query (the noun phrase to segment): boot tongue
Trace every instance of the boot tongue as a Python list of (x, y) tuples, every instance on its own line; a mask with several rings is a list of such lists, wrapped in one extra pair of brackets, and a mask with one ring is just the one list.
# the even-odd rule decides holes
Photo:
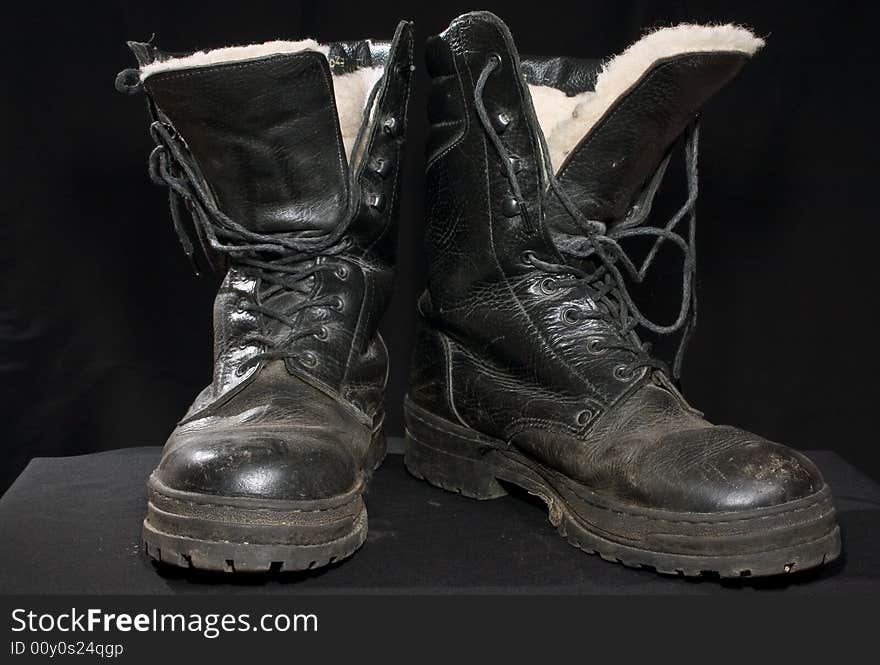
[[(748, 30), (731, 25), (713, 26), (680, 25), (651, 33), (608, 62), (596, 78), (595, 88), (568, 98), (569, 116), (544, 129), (552, 162), (561, 186), (575, 205), (587, 219), (611, 223), (622, 219), (636, 196), (655, 171), (667, 151), (709, 98), (735, 76), (746, 60), (764, 44)], [(552, 234), (582, 235), (583, 231), (565, 210), (555, 195), (547, 203), (547, 224)]]
[(364, 53), (364, 43), (338, 49), (332, 54), (347, 85), (334, 96), (334, 80), (328, 60), (330, 49), (308, 40), (301, 42), (278, 42), (171, 57), (145, 45), (131, 45), (141, 64), (141, 79), (151, 99), (184, 141), (219, 209), (234, 221), (257, 233), (327, 234), (349, 215), (349, 182), (347, 157), (343, 134), (357, 135), (368, 95), (383, 71), (368, 61), (359, 71), (353, 63)]

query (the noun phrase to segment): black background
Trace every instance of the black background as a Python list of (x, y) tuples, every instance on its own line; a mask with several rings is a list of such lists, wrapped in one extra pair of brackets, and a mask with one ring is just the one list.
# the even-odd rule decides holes
[(421, 247), (425, 75), (420, 52), (425, 36), (441, 31), (455, 15), (471, 9), (488, 8), (507, 20), (522, 53), (607, 57), (623, 49), (647, 28), (684, 21), (744, 23), (769, 40), (765, 49), (705, 110), (702, 135), (699, 246), (700, 321), (684, 372), (685, 393), (714, 421), (742, 426), (799, 448), (831, 448), (880, 477), (880, 454), (875, 432), (878, 355), (874, 332), (878, 124), (874, 102), (878, 85), (877, 12), (864, 3), (660, 2), (425, 3), (421, 2), (231, 2), (190, 3), (154, 0), (150, 2), (28, 3), (6, 10), (3, 40), (2, 163), (0, 370), (2, 428), (1, 491), (33, 456), (74, 454), (137, 445), (160, 445), (211, 373), (211, 308), (215, 278), (195, 279), (172, 231), (165, 193), (149, 184), (145, 161), (151, 147), (143, 99), (118, 95), (112, 85), (117, 71), (134, 63), (123, 41), (150, 39), (167, 50), (188, 50), (280, 38), (390, 38), (399, 17), (416, 20), (418, 76), (410, 109), (408, 171), (404, 183), (398, 287), (383, 330), (392, 354), (392, 381), (387, 396), (390, 434), (399, 434), (415, 302), (424, 280)]

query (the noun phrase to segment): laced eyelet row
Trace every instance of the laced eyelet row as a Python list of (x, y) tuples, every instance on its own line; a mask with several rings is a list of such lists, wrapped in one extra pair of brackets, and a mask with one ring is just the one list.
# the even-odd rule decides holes
[(515, 176), (524, 169), (521, 157), (507, 151), (499, 136), (509, 131), (515, 122), (515, 117), (503, 108), (490, 113), (486, 110), (482, 97), (488, 77), (493, 71), (502, 67), (503, 61), (498, 53), (489, 53), (489, 59), (475, 86), (475, 102), (479, 118), (495, 146), (501, 160), (502, 172), (509, 181), (510, 189), (502, 198), (499, 211), (507, 218), (521, 218), (526, 224), (531, 224), (525, 200)]
[[(694, 326), (697, 299), (694, 284), (696, 247), (694, 241), (696, 219), (694, 211), (698, 187), (697, 157), (699, 138), (699, 120), (695, 117), (685, 130), (686, 139), (684, 146), (688, 199), (671, 221), (664, 226), (650, 226), (643, 224), (652, 210), (652, 203), (671, 156), (668, 152), (622, 220), (610, 226), (606, 221), (589, 219), (561, 184), (550, 168), (546, 173), (548, 186), (564, 210), (583, 232), (584, 241), (559, 248), (563, 256), (576, 258), (575, 262), (534, 262), (536, 266), (549, 272), (573, 273), (576, 279), (586, 279), (591, 284), (604, 279), (597, 289), (603, 302), (596, 306), (606, 307), (620, 333), (621, 343), (626, 345), (636, 359), (633, 366), (653, 367), (669, 373), (665, 363), (651, 357), (634, 332), (636, 326), (641, 326), (658, 336), (682, 332), (671, 375), (679, 378), (683, 355)], [(510, 218), (520, 218), (528, 230), (536, 228), (518, 182), (517, 173), (522, 166), (520, 158), (508, 151), (500, 136), (517, 120), (502, 109), (487, 110), (483, 97), (489, 77), (502, 66), (503, 60), (497, 53), (491, 53), (475, 83), (474, 92), (475, 110), (486, 136), (501, 160), (501, 168), (509, 183), (509, 188), (500, 201), (500, 212)], [(663, 243), (671, 243), (683, 253), (683, 275), (681, 304), (676, 319), (670, 324), (658, 323), (648, 318), (639, 308), (629, 291), (627, 278), (641, 284)], [(637, 267), (620, 243), (624, 239), (637, 236), (653, 238), (655, 244)], [(540, 157), (547, 166), (551, 164), (550, 151), (545, 137), (539, 130)], [(673, 228), (686, 218), (688, 226), (687, 233), (677, 232)], [(579, 268), (586, 259), (597, 265), (595, 270)], [(527, 253), (522, 255), (524, 265), (531, 263), (534, 255)]]
[[(335, 259), (355, 245), (351, 236), (330, 234), (325, 241), (284, 235), (258, 233), (237, 223), (222, 212), (202, 184), (185, 143), (166, 119), (159, 112), (150, 126), (150, 133), (156, 145), (149, 159), (150, 177), (155, 183), (168, 186), (173, 222), (184, 250), (198, 272), (195, 254), (198, 247), (230, 257), (230, 263), (255, 282), (254, 293), (239, 293), (229, 299), (229, 314), (246, 314), (260, 322), (267, 317), (278, 321), (283, 328), (299, 327), (293, 315), (298, 311), (314, 308), (316, 319), (326, 319), (331, 311), (343, 312), (347, 305), (341, 297), (300, 300), (289, 309), (276, 310), (264, 295), (292, 289), (295, 284), (329, 267), (340, 281), (348, 279), (351, 269), (342, 259)], [(262, 335), (238, 343), (238, 350), (247, 355), (234, 371), (238, 377), (264, 360), (297, 359), (307, 366), (314, 366), (320, 359), (313, 353), (302, 356), (293, 347), (297, 340), (308, 337), (327, 339), (330, 329), (293, 330), (277, 339)], [(196, 244), (181, 216), (185, 210), (190, 213), (200, 244)], [(134, 84), (129, 73), (119, 81), (126, 86)]]
[[(399, 141), (404, 135), (404, 120), (391, 112), (381, 123), (382, 133), (392, 141)], [(382, 181), (387, 180), (394, 170), (394, 161), (389, 157), (377, 156), (369, 166), (369, 170)], [(387, 198), (384, 192), (378, 191), (376, 192), (366, 192), (365, 197), (366, 205), (381, 214), (386, 210)], [(397, 76), (402, 76), (403, 71), (401, 67), (396, 67), (393, 71)]]

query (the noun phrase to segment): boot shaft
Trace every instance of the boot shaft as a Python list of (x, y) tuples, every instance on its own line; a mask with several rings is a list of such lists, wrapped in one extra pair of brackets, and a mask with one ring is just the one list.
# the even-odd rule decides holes
[[(432, 80), (429, 101), (426, 252), (428, 257), (428, 287), (418, 306), (423, 319), (412, 366), (410, 396), (433, 411), (454, 417), (455, 400), (477, 399), (486, 407), (471, 414), (471, 422), (485, 432), (513, 425), (541, 410), (577, 430), (589, 423), (580, 413), (598, 414), (606, 404), (628, 387), (611, 376), (612, 364), (594, 380), (586, 378), (594, 364), (610, 361), (608, 357), (586, 357), (582, 352), (584, 328), (577, 329), (566, 320), (575, 301), (589, 303), (589, 293), (576, 288), (569, 295), (555, 289), (554, 275), (537, 269), (531, 258), (558, 264), (563, 263), (542, 222), (546, 177), (538, 127), (524, 77), (524, 69), (507, 27), (493, 14), (478, 12), (457, 18), (444, 33), (426, 44), (427, 66)], [(520, 400), (529, 393), (530, 409), (521, 409)], [(603, 324), (596, 320), (590, 327), (600, 330)]]
[[(395, 219), (386, 205), (396, 202), (393, 186), (399, 165), (411, 70), (412, 25), (402, 21), (391, 41), (366, 40), (320, 44), (311, 40), (274, 42), (179, 55), (165, 53), (148, 44), (129, 43), (140, 65), (139, 80), (149, 97), (152, 114), (179, 136), (196, 167), (195, 171), (225, 215), (257, 234), (295, 233), (301, 236), (324, 236), (347, 224), (363, 229), (365, 219)], [(380, 224), (369, 236), (385, 235)]]
[[(355, 113), (360, 117), (366, 95), (361, 84), (359, 99), (352, 99), (352, 108), (338, 113), (333, 94), (333, 79), (340, 80), (338, 90), (354, 86), (353, 74), (332, 77), (325, 55), (310, 50), (194, 66), (187, 63), (199, 61), (192, 56), (156, 62), (142, 67), (144, 87), (160, 111), (186, 143), (221, 212), (257, 233), (302, 232), (325, 235), (344, 220), (348, 210), (349, 184), (346, 152), (340, 127), (340, 118)], [(371, 75), (380, 69), (363, 70)]]
[[(477, 12), (457, 18), (444, 33), (427, 43), (428, 71), (432, 78), (429, 105), (426, 250), (428, 255), (428, 288), (419, 305), (423, 320), (412, 367), (411, 396), (428, 409), (456, 420), (458, 404), (474, 403), (464, 419), (480, 431), (504, 434), (504, 429), (535, 417), (571, 432), (586, 432), (621, 399), (644, 387), (666, 408), (689, 411), (665, 375), (665, 364), (651, 357), (635, 332), (635, 324), (653, 325), (635, 308), (623, 278), (639, 270), (619, 246), (625, 233), (638, 234), (632, 213), (655, 189), (673, 145), (709, 97), (730, 79), (762, 43), (748, 31), (732, 27), (685, 26), (654, 33), (604, 65), (596, 60), (520, 57), (506, 25), (491, 13)], [(685, 281), (682, 310), (675, 324), (649, 328), (689, 333), (692, 300), (693, 256), (690, 233), (675, 243), (685, 251)], [(592, 254), (584, 261), (558, 239), (580, 240)], [(672, 232), (662, 227), (655, 236), (671, 242)], [(637, 213), (650, 210), (650, 198)]]
[[(633, 204), (671, 148), (710, 97), (731, 79), (764, 42), (745, 29), (730, 25), (718, 26), (682, 25), (653, 32), (607, 62), (573, 58), (520, 56), (504, 23), (489, 12), (476, 12), (457, 18), (443, 34), (428, 41), (428, 70), (432, 77), (428, 158), (430, 217), (427, 246), (439, 267), (440, 280), (451, 272), (444, 261), (455, 257), (443, 247), (452, 235), (466, 238), (461, 245), (479, 253), (491, 236), (498, 247), (501, 262), (529, 250), (554, 252), (545, 235), (584, 233), (547, 184), (552, 174), (583, 217), (610, 225), (625, 219)], [(481, 94), (492, 125), (513, 165), (524, 200), (517, 203), (529, 212), (530, 224), (520, 225), (502, 167), (476, 111), (475, 83), (486, 63), (500, 57)], [(487, 212), (508, 221), (490, 231)], [(487, 206), (452, 204), (484, 198), (489, 202)], [(547, 157), (542, 156), (541, 137), (547, 145)], [(470, 263), (470, 255), (458, 258), (463, 265)], [(446, 283), (431, 292), (445, 291)]]
[[(190, 417), (257, 377), (264, 364), (282, 358), (290, 372), (371, 417), (380, 411), (388, 356), (377, 326), (390, 298), (395, 260), (400, 168), (411, 74), (412, 26), (402, 21), (390, 43), (367, 40), (320, 45), (313, 42), (276, 42), (175, 56), (143, 44), (131, 44), (141, 66), (137, 84), (148, 96), (157, 147), (150, 161), (153, 177), (170, 187), (175, 224), (188, 253), (199, 243), (215, 265), (221, 263), (226, 274), (214, 304), (215, 356), (214, 379), (190, 409)], [(184, 207), (194, 217), (195, 242), (181, 213)]]
[[(538, 114), (547, 139), (553, 169), (562, 187), (586, 219), (597, 220), (612, 226), (625, 218), (637, 195), (654, 173), (661, 161), (709, 99), (733, 78), (764, 42), (747, 30), (733, 25), (707, 26), (685, 24), (659, 30), (647, 35), (620, 54), (605, 62), (597, 72), (593, 81), (585, 80), (581, 90), (566, 98), (563, 117), (549, 117), (538, 104)], [(554, 232), (579, 232), (557, 197), (550, 197), (547, 208), (547, 224)]]

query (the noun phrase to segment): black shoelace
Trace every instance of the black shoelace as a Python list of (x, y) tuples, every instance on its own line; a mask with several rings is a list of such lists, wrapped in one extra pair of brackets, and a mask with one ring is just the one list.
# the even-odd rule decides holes
[[(664, 363), (650, 355), (650, 345), (641, 341), (634, 330), (638, 325), (660, 336), (682, 332), (671, 375), (679, 379), (684, 355), (696, 321), (697, 302), (694, 284), (696, 260), (695, 232), (696, 228), (695, 206), (698, 190), (697, 162), (699, 127), (696, 119), (686, 129), (685, 152), (688, 188), (688, 199), (664, 227), (655, 227), (644, 224), (651, 211), (652, 204), (669, 162), (671, 150), (666, 155), (624, 219), (610, 226), (600, 221), (587, 219), (566, 193), (553, 172), (546, 140), (542, 132), (538, 132), (548, 189), (557, 196), (564, 209), (584, 232), (578, 235), (555, 234), (554, 241), (561, 254), (581, 261), (591, 259), (598, 266), (591, 272), (574, 265), (542, 260), (530, 252), (524, 258), (540, 270), (585, 286), (596, 308), (588, 311), (577, 309), (576, 318), (610, 321), (619, 333), (620, 343), (606, 342), (593, 351), (616, 348), (632, 353), (633, 359), (620, 379), (642, 367), (653, 367), (670, 374)], [(641, 312), (628, 290), (626, 277), (637, 283), (643, 282), (662, 245), (667, 241), (674, 243), (683, 253), (681, 308), (675, 321), (669, 325), (657, 324)], [(483, 95), (487, 79), (501, 64), (500, 56), (493, 54), (478, 77), (475, 88), (475, 107), (483, 128), (501, 159), (507, 178), (525, 224), (534, 230), (534, 224), (521, 191), (511, 157), (493, 126), (485, 107)], [(654, 236), (655, 242), (640, 266), (636, 266), (619, 242), (635, 236)], [(674, 230), (684, 219), (688, 220), (687, 239)]]
[[(197, 274), (200, 274), (193, 241), (186, 229), (184, 209), (190, 214), (204, 256), (213, 268), (209, 250), (228, 257), (229, 263), (257, 282), (253, 298), (242, 298), (238, 307), (263, 319), (274, 319), (290, 331), (280, 339), (271, 336), (263, 329), (247, 334), (239, 341), (241, 346), (254, 345), (262, 350), (246, 359), (236, 370), (239, 375), (262, 360), (298, 358), (306, 365), (315, 365), (315, 356), (309, 352), (298, 354), (292, 348), (296, 340), (311, 336), (324, 340), (329, 332), (323, 325), (303, 330), (297, 320), (299, 313), (309, 308), (326, 307), (339, 311), (344, 305), (339, 296), (307, 297), (282, 311), (264, 304), (284, 290), (292, 290), (321, 271), (331, 269), (343, 280), (347, 273), (345, 267), (322, 264), (318, 259), (344, 253), (353, 243), (346, 235), (359, 191), (356, 178), (352, 182), (347, 209), (331, 233), (319, 236), (296, 236), (281, 234), (261, 234), (251, 231), (230, 218), (217, 208), (212, 198), (201, 185), (190, 156), (179, 138), (149, 97), (148, 104), (153, 121), (149, 129), (156, 146), (149, 157), (149, 174), (154, 183), (168, 187), (171, 213), (176, 233)], [(116, 77), (116, 89), (123, 93), (136, 94), (145, 90), (138, 69), (126, 69)], [(359, 155), (366, 137), (367, 122), (361, 122), (351, 155)], [(365, 107), (371, 111), (382, 85), (380, 81), (370, 90)]]
[[(184, 208), (189, 212), (206, 257), (205, 241), (212, 251), (228, 256), (231, 264), (241, 269), (242, 273), (256, 280), (254, 299), (242, 298), (238, 309), (277, 321), (290, 331), (280, 339), (272, 337), (263, 330), (253, 331), (238, 341), (243, 345), (255, 345), (263, 350), (247, 358), (237, 369), (238, 374), (262, 360), (300, 357), (292, 348), (296, 340), (310, 336), (325, 339), (327, 332), (324, 326), (306, 329), (299, 326), (296, 315), (304, 309), (317, 307), (341, 308), (342, 302), (338, 296), (305, 297), (298, 303), (281, 311), (264, 304), (281, 291), (289, 290), (320, 271), (339, 268), (321, 264), (317, 258), (342, 254), (351, 244), (350, 239), (344, 236), (348, 224), (337, 224), (332, 233), (317, 237), (297, 237), (280, 234), (262, 234), (251, 231), (233, 220), (218, 209), (197, 178), (191, 160), (169, 126), (158, 119), (151, 124), (150, 131), (156, 145), (149, 158), (149, 173), (154, 182), (168, 187), (171, 213), (175, 229), (186, 254), (197, 268), (194, 244), (185, 227)], [(307, 365), (312, 356), (306, 355), (303, 360)]]

